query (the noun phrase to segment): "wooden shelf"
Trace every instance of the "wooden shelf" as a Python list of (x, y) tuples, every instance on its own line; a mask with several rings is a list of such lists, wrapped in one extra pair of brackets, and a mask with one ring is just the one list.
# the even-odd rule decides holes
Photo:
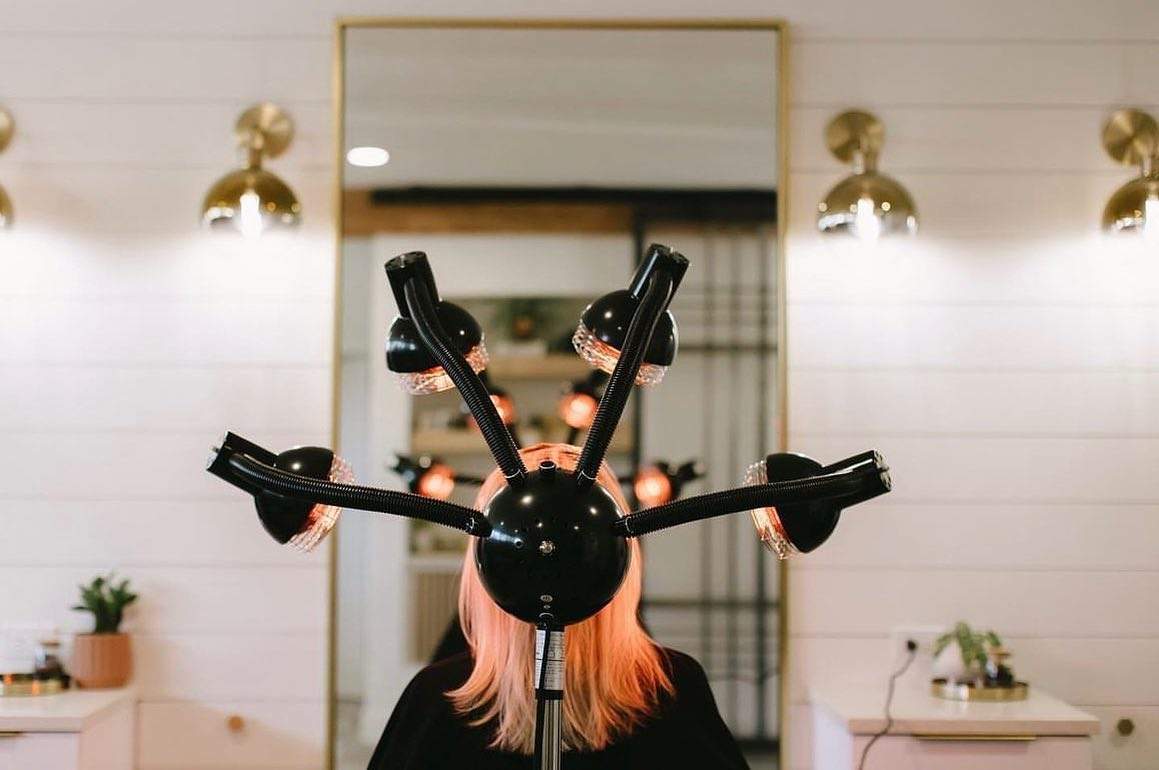
[(576, 354), (553, 353), (545, 356), (495, 356), (491, 358), (487, 370), (491, 377), (500, 382), (507, 380), (548, 380), (557, 379), (562, 381), (585, 378), (592, 368)]
[[(480, 455), (485, 457), (488, 453), (487, 446), (481, 435), (474, 431), (445, 429), (414, 430), (411, 436), (410, 449), (411, 453), (444, 456)], [(623, 454), (631, 451), (631, 438), (630, 431), (621, 429), (615, 434), (608, 450), (610, 454)]]

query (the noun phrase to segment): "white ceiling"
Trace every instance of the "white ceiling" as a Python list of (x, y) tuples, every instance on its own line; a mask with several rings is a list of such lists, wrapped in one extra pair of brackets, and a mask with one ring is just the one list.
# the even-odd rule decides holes
[(347, 39), (346, 146), (379, 145), (391, 152), (391, 163), (378, 169), (347, 168), (347, 186), (458, 185), (581, 185), (666, 187), (774, 187), (776, 176), (777, 33), (761, 30), (616, 30), (351, 29)]

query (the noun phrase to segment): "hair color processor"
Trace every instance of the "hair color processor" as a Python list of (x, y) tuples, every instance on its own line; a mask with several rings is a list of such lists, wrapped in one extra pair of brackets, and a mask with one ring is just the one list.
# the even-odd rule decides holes
[(844, 508), (890, 491), (888, 471), (877, 452), (867, 452), (827, 466), (799, 454), (775, 453), (751, 467), (743, 487), (681, 499), (629, 514), (595, 481), (633, 386), (658, 384), (677, 353), (676, 323), (668, 307), (689, 264), (682, 255), (662, 245), (651, 245), (627, 288), (604, 296), (585, 309), (573, 341), (579, 355), (610, 374), (574, 471), (547, 462), (528, 470), (480, 375), (488, 359), (481, 329), (464, 309), (441, 300), (426, 255), (415, 251), (389, 260), (385, 270), (399, 309), (387, 343), (387, 363), (409, 393), (428, 393), (457, 387), (506, 481), (482, 511), (414, 494), (353, 485), (348, 466), (327, 449), (307, 447), (276, 454), (229, 433), (210, 458), (209, 471), (254, 496), (262, 524), (278, 542), (305, 549), (315, 546), (335, 525), (341, 507), (393, 514), (440, 524), (477, 536), (476, 564), (486, 590), (502, 610), (537, 627), (535, 682), (537, 710), (534, 768), (559, 769), (564, 674), (564, 627), (594, 615), (614, 597), (627, 572), (629, 551), (625, 540), (682, 524), (750, 510), (760, 539), (781, 558), (815, 549), (831, 535)]

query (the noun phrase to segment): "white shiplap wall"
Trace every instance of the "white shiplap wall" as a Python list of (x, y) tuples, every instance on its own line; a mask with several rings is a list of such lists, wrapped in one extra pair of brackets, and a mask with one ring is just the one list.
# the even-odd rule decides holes
[[(892, 629), (969, 617), (1012, 635), (1023, 670), (1038, 683), (1101, 715), (1107, 733), (1118, 716), (1132, 716), (1140, 728), (1129, 741), (1100, 737), (1099, 766), (1142, 769), (1159, 750), (1159, 569), (1155, 518), (1159, 269), (1153, 257), (1104, 243), (1093, 233), (1104, 198), (1125, 175), (1101, 158), (1096, 132), (1105, 112), (1124, 103), (1159, 106), (1159, 6), (1147, 0), (961, 3), (726, 0), (709, 8), (670, 0), (554, 3), (550, 12), (568, 16), (782, 16), (793, 25), (789, 277), (793, 448), (825, 457), (879, 445), (896, 469), (897, 491), (886, 501), (850, 515), (828, 548), (793, 569), (790, 765), (808, 766), (805, 689), (827, 679), (879, 681), (890, 663)], [(523, 1), (374, 2), (36, 2), (0, 1), (0, 100), (15, 113), (21, 133), (0, 160), (0, 178), (16, 201), (20, 227), (0, 244), (4, 265), (0, 288), (0, 523), (0, 618), (66, 624), (75, 581), (112, 565), (135, 577), (145, 597), (134, 621), (142, 695), (139, 763), (142, 768), (317, 767), (320, 763), (325, 610), (323, 557), (297, 558), (266, 543), (246, 503), (200, 471), (207, 442), (232, 424), (273, 445), (326, 440), (332, 292), (327, 188), (330, 19), (339, 13), (542, 15), (542, 5)], [(193, 220), (203, 190), (232, 162), (228, 131), (236, 112), (258, 98), (283, 102), (300, 123), (297, 144), (274, 166), (298, 188), (308, 221), (298, 239), (251, 253), (201, 236)], [(923, 212), (923, 233), (915, 242), (866, 255), (824, 243), (812, 235), (811, 207), (842, 171), (824, 154), (819, 131), (831, 113), (853, 104), (876, 110), (889, 130), (883, 165), (909, 185)], [(228, 737), (223, 728), (229, 712), (249, 718), (248, 738)]]

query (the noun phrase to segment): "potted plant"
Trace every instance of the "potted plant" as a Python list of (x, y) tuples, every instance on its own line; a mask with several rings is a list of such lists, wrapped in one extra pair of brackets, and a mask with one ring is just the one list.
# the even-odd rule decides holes
[(71, 674), (80, 686), (86, 688), (104, 688), (124, 686), (132, 675), (131, 638), (120, 630), (125, 608), (137, 601), (137, 595), (130, 591), (128, 579), (116, 583), (113, 574), (104, 577), (98, 576), (88, 585), (80, 585), (80, 603), (72, 609), (93, 613), (94, 627), (91, 633), (76, 635), (72, 651)]

